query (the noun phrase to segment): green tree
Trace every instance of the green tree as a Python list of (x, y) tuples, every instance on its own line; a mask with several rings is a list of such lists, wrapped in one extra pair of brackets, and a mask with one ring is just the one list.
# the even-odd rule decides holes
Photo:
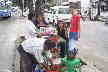
[[(21, 8), (19, 9), (24, 10), (22, 9), (28, 7), (29, 8), (29, 12), (31, 12), (33, 9), (33, 0), (21, 0), (17, 0), (17, 5)], [(24, 3), (22, 2), (24, 1)]]
[(54, 1), (52, 0), (48, 0), (48, 3), (52, 3)]
[(48, 7), (54, 6), (53, 0), (48, 0)]
[[(30, 13), (35, 12), (35, 16), (38, 15), (44, 14), (42, 12), (42, 11), (48, 3), (51, 4), (53, 3), (53, 0), (36, 0), (35, 3), (35, 10), (33, 7), (34, 3), (33, 5), (33, 0), (24, 0), (24, 2), (23, 4), (22, 2), (23, 0), (17, 0), (18, 5), (21, 9), (22, 11), (23, 9), (24, 8), (28, 7), (29, 9), (29, 11)], [(51, 5), (50, 4), (50, 6), (51, 6)], [(25, 7), (23, 7), (23, 6), (24, 6)]]

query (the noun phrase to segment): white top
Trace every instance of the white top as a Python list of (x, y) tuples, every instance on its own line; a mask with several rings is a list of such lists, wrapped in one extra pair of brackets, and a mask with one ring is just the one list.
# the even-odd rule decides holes
[(35, 37), (36, 29), (35, 25), (29, 20), (26, 20), (24, 24), (22, 33), (25, 37), (27, 39)]
[(27, 52), (35, 56), (35, 57), (39, 63), (43, 63), (44, 62), (42, 54), (44, 44), (45, 40), (44, 38), (37, 38), (36, 37), (29, 39), (25, 40), (22, 44), (22, 46), (26, 52)]

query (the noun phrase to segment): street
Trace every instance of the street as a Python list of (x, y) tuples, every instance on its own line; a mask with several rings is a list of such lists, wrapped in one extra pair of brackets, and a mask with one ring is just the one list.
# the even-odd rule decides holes
[(88, 21), (84, 21), (86, 22), (81, 21), (81, 38), (79, 42), (80, 42), (80, 52), (82, 56), (83, 54), (84, 59), (90, 63), (92, 65), (98, 69), (103, 72), (107, 72), (108, 68), (107, 70), (108, 62), (108, 26), (103, 23), (104, 22), (96, 21), (98, 22), (94, 21), (95, 22)]
[[(12, 65), (14, 65), (15, 57), (16, 49), (15, 48), (15, 44), (14, 43), (18, 35), (21, 31), (20, 27), (21, 29), (21, 23), (24, 23), (20, 21), (22, 20), (15, 17), (11, 17), (11, 18), (3, 20), (0, 20), (0, 72), (5, 72), (3, 71), (8, 72), (8, 70), (13, 71), (14, 70), (14, 66)], [(23, 19), (22, 21), (24, 21)]]

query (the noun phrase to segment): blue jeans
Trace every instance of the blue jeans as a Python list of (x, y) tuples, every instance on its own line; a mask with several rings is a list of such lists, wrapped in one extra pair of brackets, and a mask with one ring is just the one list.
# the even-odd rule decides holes
[(74, 50), (76, 44), (75, 44), (77, 39), (78, 33), (79, 32), (70, 32), (69, 35), (69, 47), (68, 51), (70, 51)]

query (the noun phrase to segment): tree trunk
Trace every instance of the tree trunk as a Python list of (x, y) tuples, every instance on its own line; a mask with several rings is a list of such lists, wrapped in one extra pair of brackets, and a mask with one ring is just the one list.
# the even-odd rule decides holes
[(20, 8), (22, 11), (22, 5), (23, 7), (22, 0), (17, 0), (17, 4)]
[(33, 5), (33, 0), (28, 0), (28, 6), (30, 14), (32, 12), (34, 12)]
[(45, 2), (45, 0), (37, 0), (35, 3), (35, 16), (40, 15), (44, 14), (42, 12), (42, 7), (44, 6)]
[(100, 11), (101, 5), (101, 1), (99, 0), (98, 3), (98, 12), (97, 16), (100, 16), (100, 12), (102, 11)]

